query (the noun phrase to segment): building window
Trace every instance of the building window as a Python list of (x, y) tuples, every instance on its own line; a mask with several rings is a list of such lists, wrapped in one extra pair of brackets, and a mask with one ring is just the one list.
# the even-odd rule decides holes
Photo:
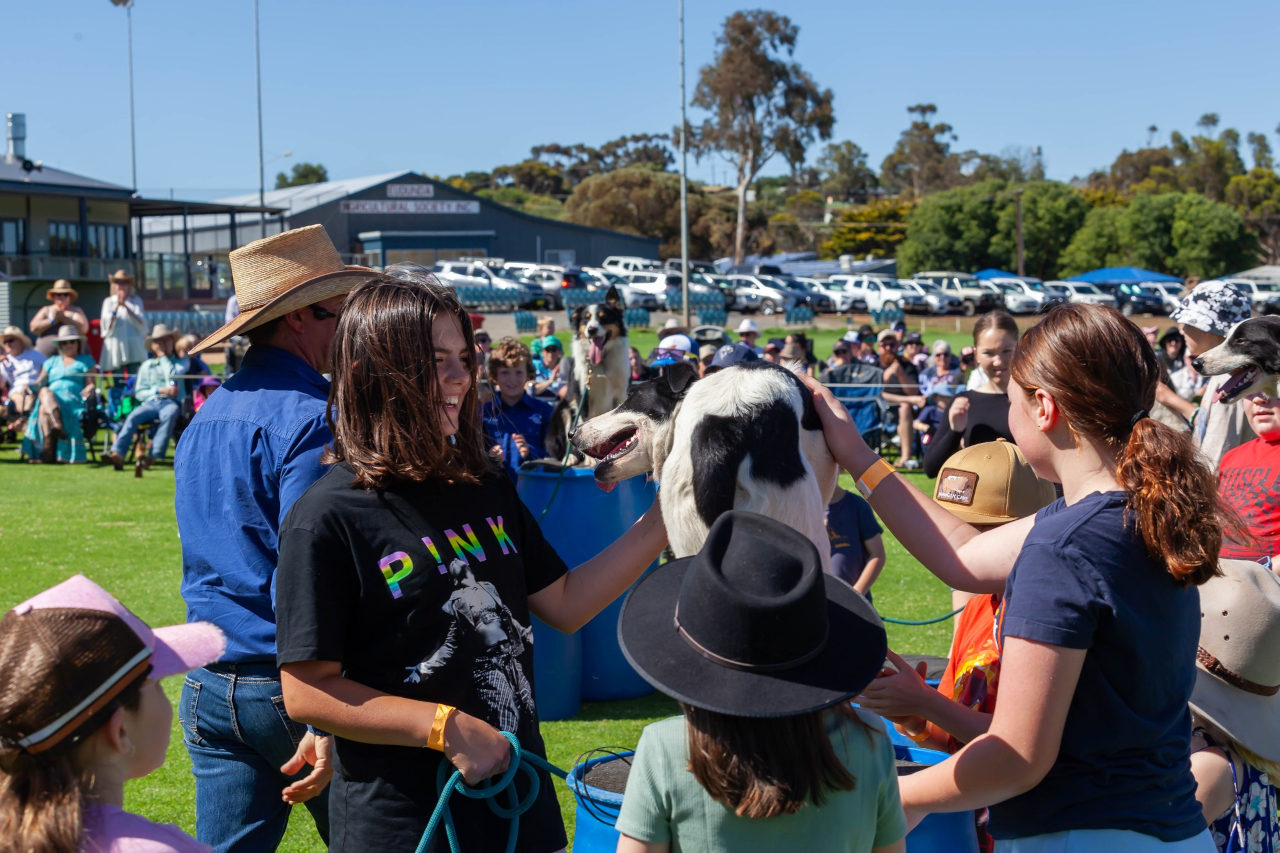
[(49, 221), (49, 254), (56, 256), (74, 256), (78, 254), (79, 246), (78, 241), (79, 227), (78, 223)]
[(25, 254), (25, 221), (21, 219), (0, 219), (0, 255), (20, 255)]
[(125, 246), (125, 231), (123, 225), (89, 223), (88, 228), (89, 249), (88, 256), (96, 258), (121, 258), (126, 257)]

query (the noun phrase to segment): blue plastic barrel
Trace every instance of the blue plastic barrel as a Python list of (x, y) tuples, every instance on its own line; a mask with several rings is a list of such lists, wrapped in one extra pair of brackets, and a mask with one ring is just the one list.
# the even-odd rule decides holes
[(595, 765), (631, 756), (633, 752), (621, 752), (595, 758), (574, 767), (568, 775), (567, 782), (577, 801), (573, 849), (577, 853), (612, 853), (617, 849), (619, 834), (614, 827), (623, 799), (623, 795), (588, 785), (583, 780), (587, 772)]
[(541, 721), (565, 720), (576, 716), (580, 710), (581, 696), (582, 642), (580, 633), (564, 634), (531, 616), (534, 640), (534, 692), (538, 716)]
[[(973, 811), (950, 813), (936, 813), (928, 815), (906, 837), (906, 853), (979, 853)], [(951, 757), (948, 753), (895, 743), (894, 750), (896, 759), (931, 765), (939, 763)]]
[[(641, 476), (622, 481), (608, 494), (597, 486), (591, 469), (570, 468), (562, 472), (519, 471), (518, 492), (536, 519), (540, 517), (550, 501), (550, 508), (539, 524), (545, 537), (570, 567), (581, 565), (618, 539), (650, 507), (656, 495), (656, 486)], [(617, 641), (617, 623), (623, 596), (618, 599), (579, 631), (581, 654), (577, 691), (583, 699), (598, 701), (631, 698), (652, 693), (652, 689), (628, 664)], [(561, 690), (568, 673), (538, 672), (538, 644), (556, 645), (557, 638), (547, 639), (547, 633), (559, 633), (534, 621), (535, 685), (539, 692), (539, 714), (542, 719), (564, 719), (542, 716), (544, 683), (557, 685), (551, 689)]]

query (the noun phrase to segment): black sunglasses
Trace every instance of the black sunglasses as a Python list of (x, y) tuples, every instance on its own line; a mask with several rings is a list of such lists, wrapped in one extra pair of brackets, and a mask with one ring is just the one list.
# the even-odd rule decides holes
[(338, 317), (338, 314), (330, 311), (318, 305), (310, 305), (309, 309), (317, 321), (323, 321), (329, 319)]

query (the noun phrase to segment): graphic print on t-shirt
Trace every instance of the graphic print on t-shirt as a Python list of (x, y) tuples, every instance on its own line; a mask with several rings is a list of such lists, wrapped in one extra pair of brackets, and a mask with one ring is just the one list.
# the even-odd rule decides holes
[(447, 635), (434, 653), (415, 666), (407, 667), (406, 683), (417, 684), (457, 659), (471, 664), (473, 686), (489, 712), (488, 722), (500, 730), (516, 732), (522, 716), (532, 717), (535, 709), (532, 691), (519, 661), (527, 642), (532, 642), (532, 630), (515, 619), (492, 584), (477, 580), (467, 561), (459, 556), (450, 562), (447, 570), (456, 588), (441, 609), (450, 620)]

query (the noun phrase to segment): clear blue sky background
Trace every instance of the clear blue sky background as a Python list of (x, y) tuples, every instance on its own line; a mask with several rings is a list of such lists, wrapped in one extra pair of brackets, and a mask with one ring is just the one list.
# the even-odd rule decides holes
[[(1049, 177), (1065, 180), (1108, 165), (1121, 150), (1144, 146), (1151, 123), (1163, 142), (1174, 128), (1190, 133), (1201, 113), (1218, 112), (1225, 127), (1265, 132), (1279, 149), (1280, 102), (1276, 96), (1280, 2), (1252, 0), (1211, 5), (1189, 0), (1076, 0), (1070, 3), (1010, 2), (793, 0), (764, 7), (787, 14), (801, 28), (796, 59), (835, 95), (835, 140), (854, 139), (877, 168), (909, 120), (906, 105), (932, 101), (958, 134), (957, 148), (993, 152), (1042, 145)], [(268, 161), (289, 149), (294, 156), (269, 162), (267, 180), (299, 160), (323, 163), (335, 179), (409, 168), (441, 176), (520, 161), (536, 143), (600, 143), (628, 133), (667, 131), (678, 123), (677, 3), (630, 0), (468, 0), (362, 0), (260, 0), (265, 150)], [(199, 199), (257, 190), (257, 153), (251, 0), (137, 0), (133, 13), (139, 186), (144, 194)], [(2, 0), (5, 71), (0, 77), (0, 112), (26, 112), (29, 156), (66, 170), (128, 185), (130, 173), (125, 11), (105, 0)], [(690, 98), (724, 17), (747, 5), (720, 0), (686, 0), (686, 46)], [(724, 180), (726, 165), (690, 162), (695, 178)], [(764, 173), (785, 171), (778, 159)]]

